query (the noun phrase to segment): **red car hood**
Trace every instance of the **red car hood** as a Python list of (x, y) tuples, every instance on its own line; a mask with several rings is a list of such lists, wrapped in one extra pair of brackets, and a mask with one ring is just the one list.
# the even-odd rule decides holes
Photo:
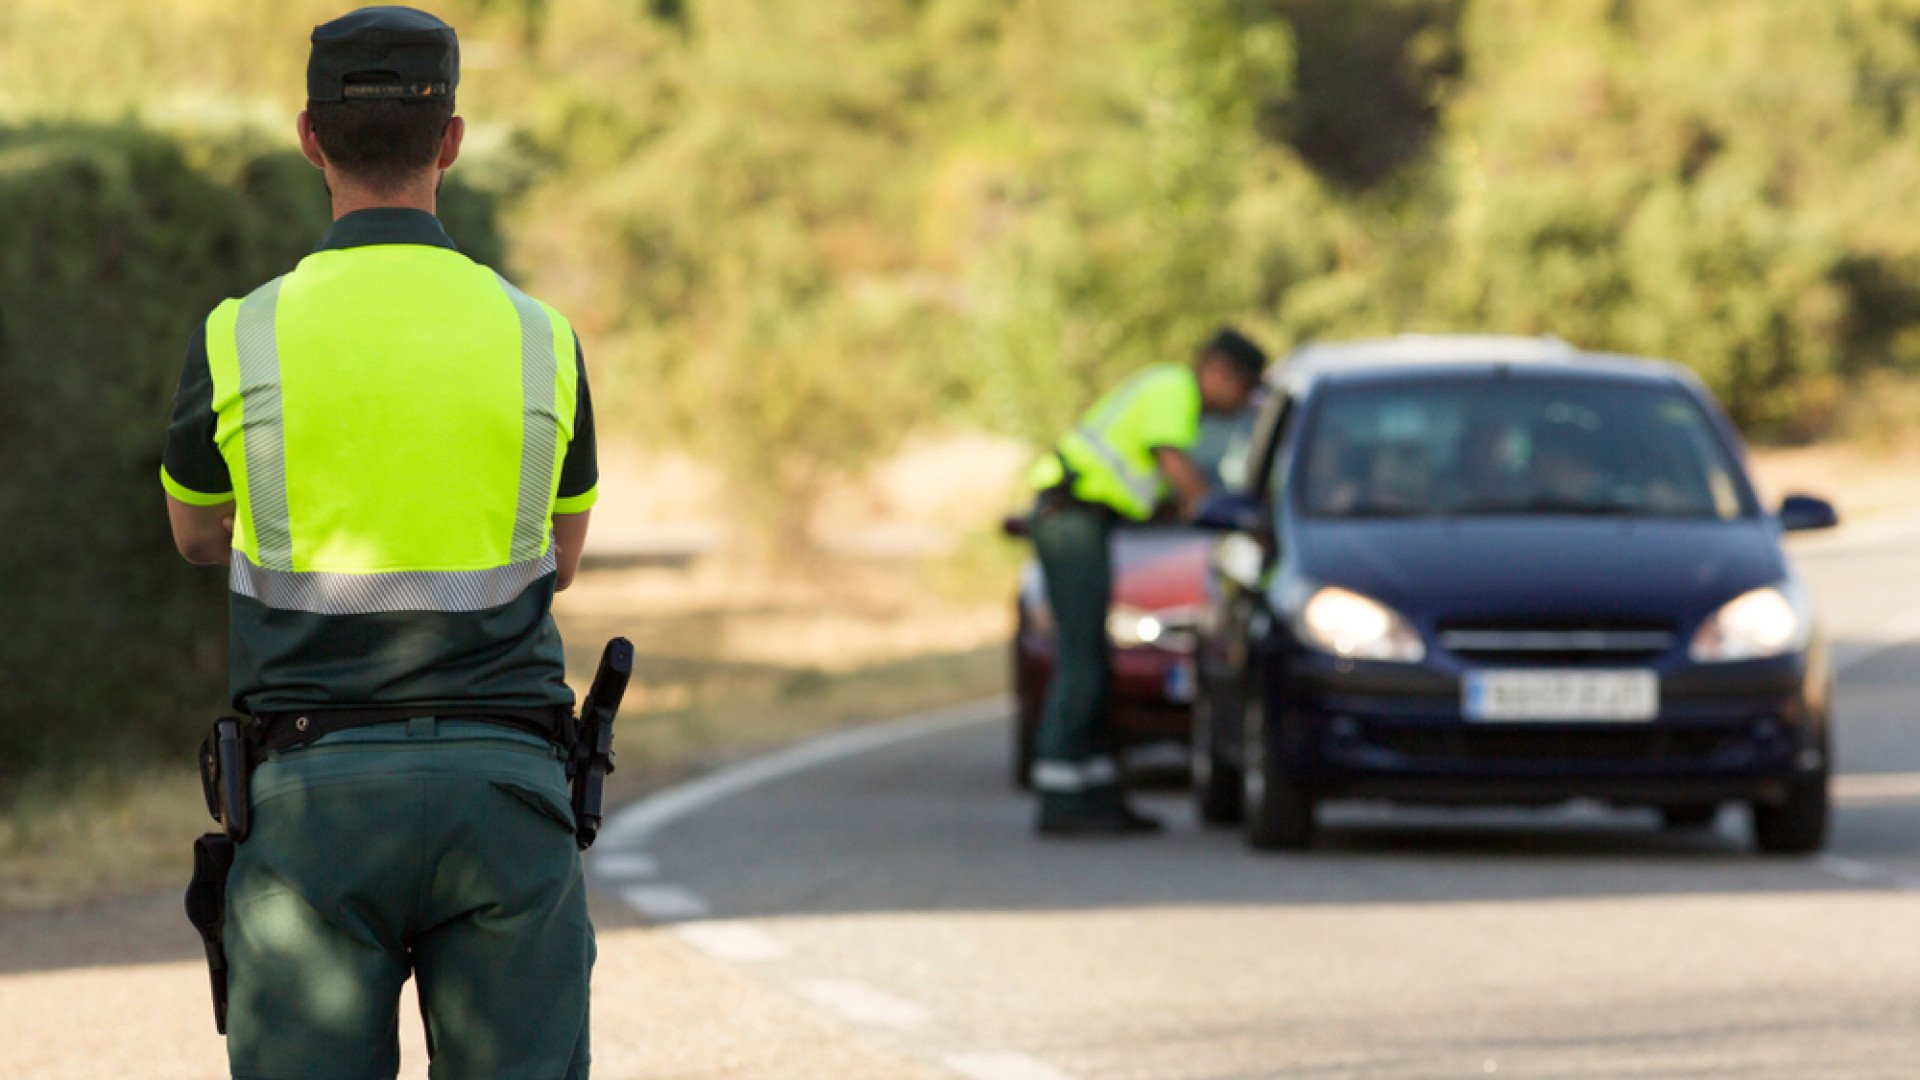
[(1206, 600), (1208, 564), (1214, 541), (1205, 534), (1180, 530), (1157, 530), (1147, 533), (1118, 533), (1114, 539), (1114, 604), (1144, 611), (1153, 611), (1202, 606)]

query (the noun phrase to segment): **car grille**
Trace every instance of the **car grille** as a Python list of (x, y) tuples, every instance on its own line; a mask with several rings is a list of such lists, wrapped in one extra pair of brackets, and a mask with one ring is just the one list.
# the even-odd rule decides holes
[(1364, 735), (1367, 743), (1414, 758), (1439, 759), (1639, 760), (1705, 759), (1723, 750), (1746, 746), (1750, 740), (1744, 729), (1714, 728), (1693, 730), (1652, 727), (1559, 730), (1510, 727), (1427, 729), (1404, 727), (1373, 727)]
[(1671, 650), (1679, 637), (1671, 624), (1647, 623), (1522, 623), (1518, 622), (1441, 624), (1436, 635), (1441, 648), (1474, 664), (1606, 666), (1648, 662)]

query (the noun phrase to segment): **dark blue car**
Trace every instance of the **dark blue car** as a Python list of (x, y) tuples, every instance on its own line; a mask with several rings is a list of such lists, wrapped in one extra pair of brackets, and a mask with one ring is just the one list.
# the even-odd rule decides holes
[(1828, 814), (1829, 670), (1807, 591), (1781, 553), (1781, 532), (1836, 524), (1828, 503), (1796, 496), (1774, 513), (1758, 504), (1735, 429), (1695, 377), (1675, 364), (1579, 352), (1555, 340), (1405, 337), (1302, 349), (1276, 368), (1244, 462), (1247, 494), (1259, 502), (1261, 527), (1225, 536), (1215, 553), (1210, 608), (1201, 622), (1192, 774), (1203, 817), (1214, 824), (1243, 820), (1248, 842), (1262, 850), (1310, 846), (1321, 802), (1345, 797), (1422, 803), (1547, 804), (1581, 796), (1658, 809), (1671, 828), (1705, 827), (1729, 800), (1751, 804), (1756, 844), (1767, 852), (1810, 852), (1823, 842)]

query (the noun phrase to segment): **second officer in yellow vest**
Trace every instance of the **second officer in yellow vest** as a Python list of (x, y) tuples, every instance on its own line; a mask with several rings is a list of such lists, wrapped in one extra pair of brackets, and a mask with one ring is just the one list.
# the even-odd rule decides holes
[(1208, 495), (1208, 480), (1187, 455), (1197, 439), (1202, 411), (1229, 415), (1245, 407), (1261, 378), (1267, 358), (1257, 345), (1233, 329), (1223, 329), (1201, 348), (1191, 366), (1169, 364), (1149, 368), (1103, 397), (1028, 475), (1039, 494), (1031, 527), (1057, 629), (1057, 663), (1038, 734), (1032, 781), (1041, 798), (1037, 827), (1045, 835), (1118, 835), (1156, 831), (1159, 823), (1129, 807), (1121, 787), (1114, 734), (1105, 711), (1110, 677), (1106, 624), (1112, 583), (1109, 536), (1117, 521), (1147, 521), (1170, 490), (1178, 512), (1191, 515)]

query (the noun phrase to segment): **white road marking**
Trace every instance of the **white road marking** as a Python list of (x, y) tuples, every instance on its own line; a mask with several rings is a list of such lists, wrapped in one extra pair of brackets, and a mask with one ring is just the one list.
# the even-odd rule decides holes
[(947, 1067), (971, 1080), (1072, 1080), (1069, 1076), (1030, 1056), (1016, 1053), (971, 1053), (948, 1056), (943, 1062)]
[(1813, 860), (1818, 868), (1838, 878), (1856, 884), (1899, 891), (1920, 891), (1920, 877), (1902, 873), (1850, 857), (1831, 854), (1824, 854)]
[(767, 962), (783, 959), (789, 955), (789, 949), (772, 935), (752, 925), (728, 922), (693, 922), (675, 928), (675, 934), (702, 952), (718, 960), (743, 963)]
[(621, 894), (627, 904), (643, 915), (656, 921), (681, 921), (705, 917), (710, 910), (706, 901), (685, 888), (671, 885), (637, 885), (625, 888)]
[(801, 984), (796, 989), (803, 998), (848, 1020), (867, 1025), (900, 1028), (918, 1027), (926, 1023), (929, 1015), (920, 1006), (897, 996), (858, 982), (838, 980), (820, 980)]
[(867, 726), (811, 741), (735, 765), (653, 795), (616, 814), (601, 832), (600, 841), (611, 849), (631, 851), (643, 847), (648, 839), (667, 825), (705, 807), (767, 783), (882, 748), (1007, 716), (1010, 706), (1004, 696)]
[(1861, 773), (1836, 775), (1832, 777), (1832, 794), (1837, 800), (1852, 801), (1895, 801), (1920, 800), (1920, 772), (1898, 773)]
[(658, 876), (659, 869), (657, 861), (646, 853), (609, 851), (590, 859), (589, 868), (595, 877), (611, 881), (630, 881), (652, 878)]

